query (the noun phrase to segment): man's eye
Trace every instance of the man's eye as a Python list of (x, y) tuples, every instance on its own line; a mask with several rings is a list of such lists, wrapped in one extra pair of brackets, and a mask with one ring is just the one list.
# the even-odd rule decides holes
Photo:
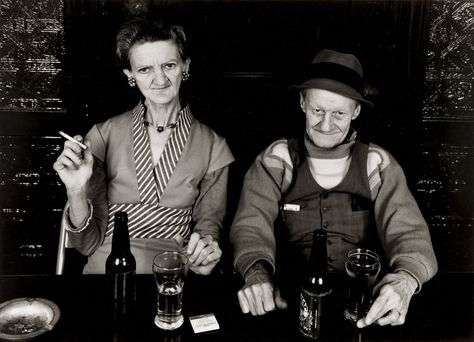
[(334, 115), (338, 118), (343, 118), (345, 116), (345, 112), (339, 111), (340, 112), (335, 112), (335, 113)]
[(312, 110), (314, 114), (321, 114), (322, 112), (322, 110), (318, 108), (316, 108)]

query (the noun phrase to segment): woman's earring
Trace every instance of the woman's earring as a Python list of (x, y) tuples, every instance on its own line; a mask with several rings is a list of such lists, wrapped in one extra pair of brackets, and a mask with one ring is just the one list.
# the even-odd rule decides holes
[(182, 73), (183, 81), (187, 81), (189, 79), (190, 75), (188, 71), (185, 71)]
[(132, 87), (136, 86), (136, 81), (133, 77), (129, 76), (131, 77), (128, 77), (128, 83), (130, 87)]

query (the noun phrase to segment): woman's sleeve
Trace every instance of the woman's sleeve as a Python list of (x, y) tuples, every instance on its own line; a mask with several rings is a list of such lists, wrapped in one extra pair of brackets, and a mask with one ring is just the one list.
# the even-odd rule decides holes
[(102, 243), (104, 239), (108, 218), (107, 189), (107, 180), (105, 168), (105, 145), (98, 129), (95, 125), (88, 134), (91, 141), (91, 147), (94, 158), (93, 171), (88, 187), (87, 194), (87, 198), (89, 202), (90, 213), (90, 217), (85, 226), (78, 229), (70, 225), (68, 218), (68, 210), (66, 209), (64, 213), (65, 217), (62, 221), (66, 226), (65, 228), (68, 232), (68, 238), (72, 246), (82, 254), (88, 256), (92, 254)]
[(193, 212), (194, 232), (198, 232), (202, 236), (210, 235), (217, 240), (219, 239), (226, 213), (227, 201), (228, 166), (224, 166), (224, 167), (206, 174), (200, 183), (199, 195), (194, 205)]

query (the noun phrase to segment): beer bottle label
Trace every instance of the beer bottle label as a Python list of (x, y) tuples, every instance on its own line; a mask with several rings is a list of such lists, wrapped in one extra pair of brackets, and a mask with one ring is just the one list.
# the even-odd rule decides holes
[(300, 312), (299, 316), (300, 326), (300, 330), (304, 335), (317, 337), (319, 334), (319, 322), (320, 314), (319, 310), (320, 296), (310, 296), (307, 292), (303, 291), (300, 295)]
[(322, 301), (325, 296), (332, 292), (330, 290), (324, 293), (315, 294), (310, 292), (303, 289), (300, 294), (300, 301), (299, 324), (299, 329), (301, 333), (307, 337), (314, 338), (318, 338), (320, 334), (320, 325)]

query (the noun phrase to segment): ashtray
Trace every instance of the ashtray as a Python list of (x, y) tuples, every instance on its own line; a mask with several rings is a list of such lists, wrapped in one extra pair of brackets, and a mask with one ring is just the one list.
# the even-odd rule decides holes
[(0, 304), (0, 339), (11, 341), (28, 341), (44, 333), (53, 329), (60, 317), (60, 311), (58, 306), (54, 303), (46, 299), (38, 298), (16, 298)]

